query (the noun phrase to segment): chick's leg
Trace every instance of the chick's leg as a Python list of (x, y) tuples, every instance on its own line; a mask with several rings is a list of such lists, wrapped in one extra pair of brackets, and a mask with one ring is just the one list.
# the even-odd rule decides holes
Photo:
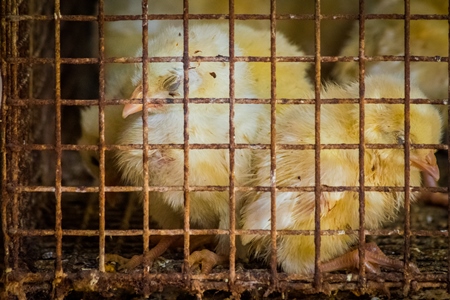
[[(366, 269), (368, 272), (377, 274), (381, 273), (380, 266), (382, 266), (398, 270), (403, 268), (403, 262), (398, 260), (391, 259), (384, 254), (375, 243), (366, 243), (365, 246), (365, 260), (364, 264)], [(349, 269), (355, 270), (359, 268), (359, 253), (358, 248), (345, 254), (339, 257), (322, 264), (322, 272), (330, 272), (338, 270)], [(413, 273), (419, 273), (418, 269), (415, 265), (411, 263), (408, 267), (409, 271)]]
[(130, 270), (135, 268), (141, 265), (145, 262), (146, 264), (151, 265), (154, 260), (160, 256), (174, 243), (182, 237), (179, 236), (163, 236), (160, 240), (156, 246), (149, 250), (146, 254), (142, 255), (134, 255), (131, 259), (127, 259), (115, 254), (107, 254), (105, 260), (110, 261), (116, 262), (118, 265), (118, 270)]
[(201, 274), (209, 274), (215, 266), (225, 264), (228, 260), (228, 256), (224, 255), (220, 255), (206, 249), (201, 250), (193, 252), (190, 256), (188, 261), (191, 268), (196, 265), (202, 265), (201, 270)]

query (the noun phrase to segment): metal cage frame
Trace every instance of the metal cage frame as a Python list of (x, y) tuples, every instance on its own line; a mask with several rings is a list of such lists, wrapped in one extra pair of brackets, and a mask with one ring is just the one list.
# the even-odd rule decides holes
[[(376, 290), (381, 286), (401, 290), (404, 295), (422, 288), (450, 289), (450, 254), (447, 259), (447, 274), (422, 273), (417, 275), (404, 272), (385, 272), (383, 283), (377, 275), (367, 273), (364, 266), (366, 235), (402, 235), (405, 266), (410, 262), (411, 236), (445, 237), (450, 250), (449, 230), (411, 230), (410, 193), (424, 189), (409, 189), (410, 165), (405, 163), (405, 187), (367, 187), (364, 183), (364, 170), (360, 170), (360, 185), (356, 187), (328, 187), (320, 185), (320, 151), (324, 149), (358, 149), (360, 166), (364, 164), (364, 150), (404, 146), (364, 143), (364, 125), (360, 129), (360, 143), (355, 145), (320, 145), (320, 114), (321, 104), (345, 102), (338, 99), (320, 99), (322, 64), (336, 62), (359, 62), (360, 97), (346, 102), (360, 105), (360, 124), (364, 124), (364, 103), (405, 103), (405, 129), (409, 127), (409, 103), (447, 104), (445, 100), (409, 99), (411, 61), (449, 62), (450, 53), (447, 57), (414, 56), (410, 54), (409, 26), (412, 20), (447, 20), (450, 26), (450, 12), (446, 15), (419, 15), (410, 13), (410, 0), (405, 0), (405, 15), (393, 14), (366, 14), (365, 3), (370, 0), (359, 0), (359, 14), (321, 14), (321, 0), (315, 0), (315, 14), (277, 14), (275, 0), (270, 0), (271, 14), (235, 14), (235, 0), (229, 0), (229, 14), (189, 14), (189, 0), (183, 0), (184, 9), (182, 14), (148, 14), (145, 9), (151, 0), (142, 0), (143, 13), (139, 15), (104, 15), (104, 0), (99, 0), (99, 15), (61, 15), (61, 0), (48, 1), (53, 10), (50, 14), (32, 14), (22, 0), (2, 0), (1, 55), (1, 68), (3, 83), (1, 114), (2, 145), (2, 224), (4, 243), (4, 297), (25, 299), (28, 293), (38, 290), (52, 291), (53, 298), (63, 299), (70, 291), (95, 292), (107, 295), (111, 289), (119, 289), (147, 296), (166, 287), (175, 287), (201, 297), (204, 291), (215, 290), (229, 292), (238, 299), (243, 292), (264, 290), (267, 297), (273, 292), (285, 294), (295, 291), (307, 294), (343, 290), (365, 292)], [(104, 112), (106, 106), (129, 103), (142, 103), (142, 100), (117, 99), (105, 100), (105, 63), (136, 63), (170, 61), (175, 60), (184, 63), (184, 97), (173, 101), (185, 105), (185, 144), (165, 146), (184, 150), (185, 166), (184, 187), (185, 207), (184, 228), (179, 230), (151, 229), (149, 225), (149, 191), (167, 189), (167, 187), (149, 187), (148, 153), (144, 150), (144, 185), (140, 187), (107, 186), (105, 182), (105, 150), (151, 149), (147, 142), (148, 129), (144, 122), (144, 145), (107, 145), (105, 141)], [(189, 103), (209, 103), (210, 99), (189, 99), (188, 62), (196, 61), (228, 62), (230, 67), (230, 97), (214, 101), (229, 104), (230, 116), (234, 116), (234, 105), (241, 103), (271, 103), (271, 145), (249, 145), (239, 144), (231, 137), (229, 145), (194, 145), (189, 143)], [(310, 149), (315, 151), (316, 187), (286, 188), (284, 190), (315, 192), (315, 230), (290, 231), (276, 230), (276, 193), (283, 190), (277, 187), (274, 178), (270, 187), (236, 187), (234, 176), (234, 154), (236, 149), (251, 149), (256, 147), (271, 150), (271, 171), (276, 170), (276, 150), (281, 149)], [(350, 276), (343, 274), (320, 274), (320, 251), (316, 251), (315, 262), (316, 273), (312, 276), (288, 274), (278, 271), (276, 256), (278, 235), (314, 235), (316, 250), (320, 247), (322, 235), (357, 234), (360, 241), (358, 245), (360, 261), (358, 275)], [(145, 268), (139, 272), (128, 273), (108, 273), (105, 261), (105, 245), (107, 236), (142, 236), (144, 252), (148, 251), (151, 235), (182, 235), (184, 239), (184, 270), (176, 273), (160, 274), (151, 273)], [(316, 145), (275, 145), (276, 104), (305, 104), (315, 104), (316, 118)], [(206, 234), (229, 234), (231, 245), (229, 269), (206, 275), (194, 274), (188, 270), (189, 236)], [(387, 188), (405, 192), (405, 221), (403, 229), (366, 230), (364, 217), (364, 193), (368, 191), (383, 191)], [(208, 229), (191, 229), (189, 221), (190, 201), (189, 191), (230, 191), (230, 230)], [(320, 230), (320, 193), (324, 191), (353, 191), (359, 193), (360, 207), (360, 230)], [(209, 186), (199, 187), (189, 185), (189, 149), (230, 149), (230, 185), (226, 187)], [(371, 61), (405, 61), (405, 99), (369, 99), (364, 97), (365, 63)], [(189, 20), (229, 20), (229, 57), (189, 57)], [(61, 137), (62, 107), (99, 105), (100, 141), (99, 146), (64, 144)], [(365, 56), (365, 21), (374, 19), (405, 20), (405, 56)], [(313, 56), (288, 58), (276, 56), (276, 27), (279, 20), (313, 20), (315, 24), (315, 50)], [(272, 230), (237, 230), (235, 219), (236, 191), (245, 191), (250, 189), (271, 192)], [(131, 192), (144, 191), (142, 229), (124, 230), (107, 229), (105, 218), (105, 194), (111, 192)], [(276, 62), (297, 62), (314, 63), (315, 99), (278, 99), (276, 95)], [(143, 20), (143, 57), (106, 57), (104, 51), (104, 23), (122, 20)], [(321, 20), (354, 20), (359, 23), (359, 56), (321, 56)], [(61, 23), (63, 22), (98, 22), (99, 58), (69, 58), (61, 56)], [(266, 62), (271, 64), (271, 99), (239, 99), (235, 97), (234, 62)], [(100, 154), (100, 183), (98, 187), (66, 186), (62, 184), (62, 158), (64, 151), (75, 151), (94, 150)], [(148, 51), (148, 20), (182, 20), (184, 29), (184, 57), (150, 58)], [(271, 57), (238, 57), (234, 52), (235, 20), (270, 20), (271, 40)], [(61, 66), (66, 64), (83, 65), (91, 64), (99, 66), (99, 100), (63, 99), (61, 92)], [(63, 193), (99, 193), (99, 229), (63, 229), (62, 197)], [(269, 270), (239, 270), (236, 266), (236, 236), (248, 233), (270, 235), (272, 243), (272, 253)], [(95, 237), (99, 238), (98, 267), (77, 272), (67, 272), (63, 266), (63, 238), (68, 236)], [(23, 267), (22, 240), (27, 237), (55, 237), (55, 270), (30, 271)], [(17, 172), (31, 167), (31, 162), (22, 160), (21, 152), (49, 151), (55, 154), (55, 186), (28, 184), (26, 173)], [(33, 118), (24, 123), (21, 117), (24, 108), (51, 106), (55, 109), (54, 129), (55, 135), (54, 143), (34, 143), (27, 130), (33, 130)], [(26, 229), (24, 218), (31, 217), (33, 212), (26, 212), (31, 198), (40, 193), (55, 194), (55, 229)], [(27, 80), (32, 87), (33, 79), (25, 67), (42, 64), (53, 65), (54, 77), (53, 96), (47, 99), (36, 99), (30, 91), (24, 91), (20, 83)], [(32, 34), (26, 34), (21, 22), (49, 22), (54, 29), (54, 52), (52, 57), (37, 57), (32, 48), (38, 44)], [(433, 145), (419, 144), (415, 148), (433, 148), (448, 151), (447, 144)], [(144, 95), (147, 88), (147, 63), (142, 66)], [(409, 161), (409, 130), (406, 129), (405, 161)], [(448, 192), (448, 187), (426, 189), (437, 192)], [(230, 119), (230, 137), (234, 136), (234, 121)], [(144, 108), (142, 117), (147, 118), (148, 112)]]

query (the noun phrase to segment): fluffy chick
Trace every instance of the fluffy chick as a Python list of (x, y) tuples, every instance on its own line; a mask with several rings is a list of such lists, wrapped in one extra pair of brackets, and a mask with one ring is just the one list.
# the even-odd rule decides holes
[[(366, 144), (404, 144), (404, 106), (399, 104), (365, 104), (364, 136)], [(323, 104), (320, 110), (320, 135), (322, 144), (359, 144), (359, 104)], [(276, 197), (276, 229), (281, 230), (314, 230), (315, 192), (286, 192), (278, 191)], [(404, 186), (404, 149), (366, 149), (364, 155), (365, 186)], [(320, 198), (321, 215), (320, 220), (322, 230), (342, 230), (359, 228), (359, 209), (358, 192), (327, 192), (323, 191)], [(357, 149), (325, 149), (320, 151), (320, 183), (324, 186), (359, 186), (359, 158)], [(280, 150), (276, 152), (277, 159), (276, 180), (277, 187), (303, 187), (315, 185), (315, 157), (314, 150)], [(315, 144), (315, 105), (297, 105), (285, 110), (277, 119), (277, 143), (293, 145)], [(307, 274), (314, 271), (314, 236), (281, 235), (277, 241), (277, 259), (283, 270), (289, 273)], [(393, 219), (404, 202), (404, 192), (365, 192), (365, 219), (366, 229), (376, 229), (389, 220)], [(411, 105), (410, 116), (411, 124), (410, 139), (412, 143), (437, 144), (440, 140), (441, 117), (433, 105)], [(271, 206), (270, 193), (253, 192), (246, 196), (242, 211), (242, 229), (271, 229)], [(354, 259), (350, 265), (332, 260), (349, 251), (350, 246), (357, 242), (357, 235), (321, 236), (321, 247), (322, 271), (330, 271), (359, 264)], [(404, 96), (404, 80), (388, 76), (366, 77), (365, 97), (375, 98), (390, 97), (399, 98)], [(410, 186), (421, 186), (420, 171), (424, 171), (435, 177), (440, 176), (432, 150), (410, 148), (411, 162)], [(270, 152), (266, 150), (256, 151), (253, 161), (256, 178), (249, 184), (256, 186), (270, 186)], [(268, 260), (270, 256), (270, 240), (269, 236), (253, 235), (245, 235), (240, 238), (255, 256)], [(359, 97), (359, 84), (356, 82), (343, 86), (328, 84), (321, 94), (322, 98), (333, 98), (352, 99)], [(367, 269), (371, 271), (377, 271), (377, 264), (397, 267), (402, 264), (396, 263), (384, 256), (384, 261), (379, 261), (381, 249), (374, 250), (369, 243), (366, 251)], [(418, 89), (412, 87), (411, 92), (412, 97), (425, 97)], [(266, 128), (261, 133), (260, 140), (268, 136)]]
[[(366, 20), (365, 25), (365, 56), (389, 55), (404, 56), (404, 22), (400, 20)], [(410, 55), (439, 57), (448, 55), (448, 29), (443, 20), (411, 20), (410, 25)], [(410, 65), (410, 77), (425, 94), (430, 99), (448, 99), (448, 67), (446, 62), (425, 62), (413, 61)], [(448, 1), (433, 1), (413, 0), (410, 7), (412, 14), (448, 14)], [(372, 61), (374, 62), (366, 62), (365, 69), (366, 74), (404, 74), (404, 63), (400, 61), (390, 62)], [(351, 79), (358, 79), (358, 63), (352, 62), (337, 63), (333, 71), (334, 78), (339, 82), (346, 82)], [(404, 14), (404, 0), (384, 0), (369, 8), (367, 12), (376, 14), (391, 13)], [(349, 39), (340, 54), (345, 56), (358, 55), (359, 44), (358, 37), (359, 24), (355, 24)], [(448, 196), (444, 194), (426, 192), (421, 198), (432, 203), (448, 203)], [(447, 130), (448, 114), (446, 105), (439, 105), (438, 107), (442, 114), (444, 126)], [(438, 185), (430, 178), (425, 178), (428, 187)]]
[[(229, 104), (209, 103), (209, 104), (189, 104), (189, 144), (221, 144), (226, 146), (230, 143), (229, 130)], [(229, 149), (190, 149), (189, 154), (189, 186), (230, 186)], [(138, 68), (132, 82), (136, 89), (130, 98), (160, 98), (167, 99), (183, 97), (183, 64), (176, 62), (150, 64), (148, 78), (148, 94), (144, 96), (142, 92), (142, 71)], [(166, 104), (156, 100), (148, 104), (149, 113), (147, 121), (149, 130), (148, 141), (150, 145), (184, 144), (183, 127), (184, 113), (183, 104)], [(229, 98), (229, 64), (225, 62), (194, 62), (190, 62), (189, 79), (189, 98)], [(190, 192), (191, 206), (190, 222), (192, 228), (229, 228), (229, 193), (225, 191)], [(163, 148), (148, 150), (150, 186), (168, 186), (183, 187), (184, 158), (182, 149)], [(235, 62), (235, 97), (240, 98), (262, 98), (270, 96), (270, 63), (257, 63)], [(189, 27), (189, 55), (194, 56), (229, 56), (229, 38), (227, 26), (198, 25)], [(183, 228), (184, 191), (150, 192), (150, 215), (164, 228)], [(259, 143), (255, 136), (261, 121), (269, 119), (269, 106), (262, 104), (236, 104), (234, 109), (235, 141), (239, 144)], [(235, 36), (235, 56), (270, 56), (270, 33), (266, 31), (258, 31), (246, 26), (236, 25)], [(280, 64), (277, 81), (277, 91), (282, 95), (301, 95), (312, 90), (311, 84), (306, 80), (306, 63)], [(149, 42), (149, 53), (153, 56), (182, 56), (183, 42), (181, 27), (169, 27)], [(143, 185), (143, 150), (117, 152), (117, 163), (124, 180), (132, 185)], [(128, 116), (143, 109), (141, 105), (125, 105), (123, 116), (128, 119), (118, 142), (122, 144), (143, 144), (143, 131), (142, 117), (138, 115)], [(204, 252), (191, 256), (190, 264), (202, 263), (202, 272), (208, 272), (214, 264), (225, 261), (229, 251), (229, 236), (218, 236), (217, 255), (205, 257)], [(251, 149), (237, 149), (235, 153), (235, 180), (237, 187), (248, 181), (251, 153)], [(277, 55), (286, 56), (302, 56), (302, 52), (292, 45), (280, 34), (277, 38)], [(164, 251), (163, 246), (156, 252), (152, 252), (150, 260)], [(288, 79), (295, 78), (301, 79), (294, 86)], [(140, 262), (142, 258), (136, 258), (130, 267)], [(240, 202), (237, 198), (236, 206), (240, 207)]]

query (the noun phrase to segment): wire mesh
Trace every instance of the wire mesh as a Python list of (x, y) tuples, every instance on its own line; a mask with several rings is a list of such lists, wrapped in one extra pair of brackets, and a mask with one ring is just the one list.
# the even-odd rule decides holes
[[(329, 11), (327, 0), (309, 1), (309, 9), (288, 11), (283, 0), (260, 0), (268, 9), (265, 13), (239, 12), (238, 0), (222, 1), (227, 12), (197, 13), (194, 0), (183, 0), (177, 13), (149, 11), (153, 1), (138, 0), (140, 10), (129, 14), (110, 14), (105, 11), (109, 0), (82, 1), (76, 5), (57, 0), (41, 2), (10, 0), (2, 2), (1, 52), (2, 58), (2, 222), (4, 245), (4, 295), (6, 299), (38, 297), (44, 294), (60, 299), (80, 293), (96, 292), (103, 297), (138, 294), (146, 296), (175, 288), (178, 292), (207, 297), (207, 290), (220, 291), (237, 298), (261, 295), (281, 298), (290, 295), (349, 291), (384, 295), (390, 290), (401, 295), (417, 293), (426, 299), (428, 288), (438, 292), (448, 288), (449, 275), (448, 250), (448, 217), (440, 208), (418, 207), (410, 201), (411, 194), (425, 190), (446, 193), (450, 182), (444, 182), (443, 187), (410, 187), (410, 149), (437, 149), (448, 153), (447, 144), (412, 144), (410, 140), (410, 104), (447, 104), (447, 99), (411, 98), (411, 69), (415, 62), (448, 63), (448, 55), (417, 55), (411, 51), (411, 23), (420, 20), (434, 20), (449, 24), (449, 11), (438, 14), (420, 14), (411, 10), (413, 0), (404, 0), (404, 13), (373, 13), (373, 1), (365, 0), (353, 1), (351, 11)], [(332, 149), (358, 150), (358, 165), (364, 167), (366, 150), (387, 149), (404, 149), (404, 186), (366, 186), (364, 168), (360, 167), (358, 186), (326, 186), (321, 183), (321, 152)], [(280, 236), (313, 235), (315, 248), (320, 249), (324, 237), (340, 235), (358, 235), (359, 270), (353, 274), (321, 273), (321, 251), (315, 251), (314, 274), (289, 274), (280, 269), (278, 253)], [(162, 62), (180, 62), (183, 66), (183, 95), (169, 100), (121, 97), (108, 97), (107, 67), (111, 65), (141, 64), (142, 96), (150, 90), (149, 71), (153, 65)], [(365, 105), (371, 103), (405, 104), (405, 144), (369, 144), (365, 142)], [(324, 104), (355, 104), (359, 106), (359, 144), (321, 144), (321, 112)], [(192, 143), (190, 135), (191, 105), (213, 103), (229, 107), (228, 143)], [(314, 105), (315, 127), (314, 144), (277, 144), (277, 105)], [(325, 192), (358, 192), (360, 229), (321, 230), (321, 195)], [(309, 192), (315, 195), (314, 230), (277, 230), (277, 194), (287, 192)], [(142, 104), (142, 144), (108, 144), (106, 116), (108, 107), (129, 103)], [(367, 63), (384, 61), (404, 62), (404, 98), (365, 98)], [(184, 113), (182, 143), (153, 144), (149, 140), (148, 109), (154, 102), (161, 104), (182, 104)], [(194, 228), (190, 220), (193, 192), (227, 192), (229, 201), (229, 228)], [(190, 63), (228, 63), (229, 97), (208, 98), (190, 97)], [(236, 107), (241, 104), (270, 104), (270, 143), (245, 144), (236, 141)], [(216, 268), (211, 274), (199, 274), (188, 268), (195, 236), (225, 235), (229, 237), (229, 266)], [(280, 186), (277, 182), (277, 153), (283, 150), (314, 150), (314, 186)], [(228, 56), (191, 56), (189, 49), (192, 21), (225, 21), (229, 34)], [(193, 171), (189, 163), (193, 151), (205, 149), (228, 150), (228, 185), (193, 185), (190, 175)], [(404, 192), (405, 207), (396, 223), (380, 229), (367, 229), (365, 195), (369, 192)], [(281, 62), (312, 64), (313, 97), (292, 99), (277, 97), (277, 68)], [(370, 55), (366, 31), (371, 20), (396, 20), (404, 22), (404, 54)], [(270, 184), (266, 186), (241, 186), (236, 179), (236, 157), (239, 150), (270, 150)], [(149, 150), (174, 150), (183, 151), (183, 180), (181, 185), (162, 186), (150, 184)], [(270, 96), (262, 99), (236, 96), (236, 64), (243, 63), (270, 63)], [(136, 56), (111, 56), (106, 53), (108, 38), (105, 28), (108, 24), (142, 21), (142, 53)], [(337, 62), (358, 63), (359, 95), (352, 99), (323, 98), (321, 91), (332, 65)], [(248, 192), (270, 193), (270, 229), (240, 229), (237, 221), (239, 196)], [(184, 204), (183, 227), (178, 229), (158, 228), (151, 220), (153, 192), (182, 191)], [(151, 26), (155, 20), (183, 23), (183, 49), (181, 57), (153, 57), (148, 43), (154, 36)], [(270, 56), (243, 56), (236, 52), (235, 41), (238, 22), (265, 22), (270, 35)], [(134, 185), (109, 183), (110, 153), (131, 150), (142, 151), (142, 184)], [(147, 254), (160, 239), (169, 236), (182, 236), (181, 243), (176, 243), (163, 260), (151, 263), (144, 259), (142, 267), (130, 272), (120, 272), (105, 260), (108, 253), (117, 253), (129, 257), (133, 254)], [(312, 25), (308, 45), (301, 44), (307, 55), (292, 57), (277, 57), (277, 33), (290, 23)], [(270, 238), (270, 258), (268, 263), (257, 261), (243, 262), (237, 259), (237, 244), (241, 235), (264, 235)], [(366, 266), (366, 239), (374, 239), (388, 255), (402, 259), (405, 263), (401, 271), (383, 271), (382, 275), (369, 273)], [(338, 48), (333, 53), (328, 42), (330, 27), (340, 22), (358, 27), (358, 52), (350, 56), (339, 55)], [(98, 106), (98, 143), (82, 145), (76, 143), (79, 132), (79, 110), (89, 106)], [(81, 151), (95, 152), (98, 156), (97, 182), (81, 166)], [(409, 262), (417, 263), (422, 273), (416, 275), (408, 271)], [(437, 5), (448, 6), (448, 1), (441, 0)], [(121, 197), (115, 205), (109, 199)], [(130, 196), (141, 191), (142, 197)]]

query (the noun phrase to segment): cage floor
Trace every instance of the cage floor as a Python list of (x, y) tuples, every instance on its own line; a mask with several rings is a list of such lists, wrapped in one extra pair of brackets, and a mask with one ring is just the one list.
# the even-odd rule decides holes
[[(444, 237), (411, 237), (411, 260), (416, 263), (422, 273), (447, 274), (448, 239)], [(94, 237), (63, 238), (63, 265), (66, 273), (73, 273), (98, 267), (98, 238)], [(446, 209), (416, 203), (412, 208), (412, 229), (429, 230), (444, 230), (447, 226), (447, 213)], [(54, 244), (51, 240), (39, 244), (33, 243), (36, 251), (36, 257), (26, 262), (30, 270), (34, 272), (54, 272)], [(153, 264), (150, 273), (163, 273), (168, 274), (181, 272), (183, 263), (182, 247), (173, 247)], [(142, 240), (136, 236), (122, 239), (107, 239), (106, 253), (116, 252), (128, 257), (142, 252)], [(401, 236), (380, 236), (376, 237), (368, 237), (368, 241), (374, 241), (390, 257), (401, 259), (404, 240)], [(449, 295), (442, 288), (430, 288), (412, 292), (411, 299), (450, 299)], [(185, 291), (171, 288), (166, 288), (160, 292), (152, 294), (151, 299), (196, 299)], [(340, 291), (333, 294), (332, 299), (377, 299), (371, 297), (387, 298), (385, 291), (373, 291), (373, 295), (360, 296), (350, 291)], [(329, 299), (328, 295), (321, 294), (315, 295), (307, 295), (293, 291), (284, 295), (274, 293), (269, 296), (273, 299), (280, 299), (301, 297), (305, 299)], [(268, 269), (263, 263), (256, 261), (245, 263), (240, 262), (236, 264), (236, 271)], [(106, 296), (95, 293), (88, 293), (72, 292), (65, 299), (102, 299)], [(71, 222), (82, 219), (83, 213), (81, 206), (74, 205), (73, 201), (65, 201), (64, 205), (71, 206)], [(218, 291), (208, 291), (203, 295), (203, 299), (226, 299), (230, 297), (229, 293)], [(108, 299), (141, 299), (136, 295), (118, 291), (108, 295)], [(261, 297), (264, 291), (242, 293), (242, 299), (249, 299)], [(111, 211), (111, 217), (117, 218), (116, 223), (120, 224), (120, 213), (124, 211), (119, 205)], [(142, 219), (141, 212), (136, 211), (132, 219), (131, 226), (139, 226)], [(43, 290), (32, 294), (30, 299), (45, 299)], [(390, 228), (402, 230), (403, 225), (401, 217)], [(390, 288), (391, 297), (402, 296), (402, 290)], [(226, 267), (216, 267), (213, 272), (226, 271)], [(93, 221), (91, 226), (97, 225)]]

